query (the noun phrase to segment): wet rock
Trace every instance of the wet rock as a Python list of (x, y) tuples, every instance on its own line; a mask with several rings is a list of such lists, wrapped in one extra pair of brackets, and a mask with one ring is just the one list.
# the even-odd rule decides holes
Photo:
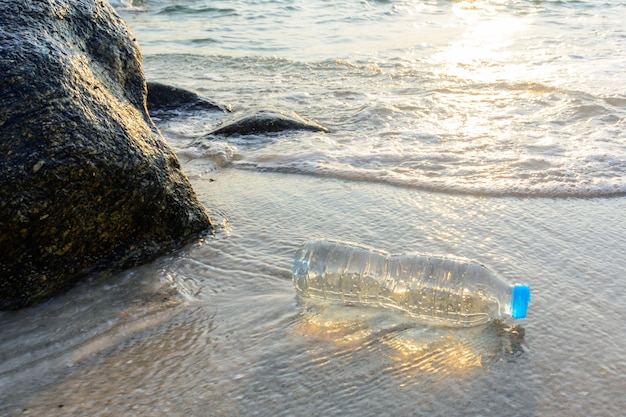
[(0, 309), (17, 308), (45, 298), (75, 282), (87, 272), (102, 268), (127, 266), (144, 261), (178, 246), (186, 239), (211, 228), (210, 220), (181, 169), (177, 158), (151, 121), (145, 106), (146, 88), (138, 49), (127, 27), (105, 0), (48, 0), (28, 1), (0, 0), (0, 269)]
[(205, 136), (217, 135), (228, 136), (273, 133), (292, 130), (299, 130), (319, 132), (328, 132), (327, 128), (313, 121), (304, 118), (292, 111), (266, 110), (259, 110), (253, 114), (236, 118), (223, 124)]
[(147, 98), (147, 105), (148, 109), (151, 114), (162, 113), (178, 113), (188, 111), (222, 111), (227, 112), (231, 111), (229, 106), (218, 104), (191, 91), (177, 87), (156, 82), (147, 82), (148, 93)]

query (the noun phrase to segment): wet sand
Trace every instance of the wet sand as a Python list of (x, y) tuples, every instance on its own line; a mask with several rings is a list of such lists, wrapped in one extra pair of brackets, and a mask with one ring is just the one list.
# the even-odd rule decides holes
[[(626, 245), (622, 224), (626, 203), (624, 198), (586, 199), (521, 199), (439, 194), (364, 182), (357, 183), (308, 176), (262, 173), (230, 168), (212, 173), (187, 165), (194, 186), (219, 226), (216, 235), (149, 264), (111, 277), (98, 275), (47, 303), (20, 311), (0, 313), (0, 415), (273, 415), (412, 415), (561, 416), (620, 415), (626, 404), (621, 392), (626, 384), (626, 354), (621, 346), (626, 334), (622, 318), (626, 298), (622, 290), (626, 267), (622, 260)], [(463, 330), (433, 328), (381, 311), (333, 306), (323, 309), (298, 305), (289, 275), (293, 254), (301, 242), (312, 237), (351, 240), (398, 253), (416, 251), (464, 256), (480, 260), (508, 281), (524, 281), (532, 286), (532, 298), (527, 319)]]

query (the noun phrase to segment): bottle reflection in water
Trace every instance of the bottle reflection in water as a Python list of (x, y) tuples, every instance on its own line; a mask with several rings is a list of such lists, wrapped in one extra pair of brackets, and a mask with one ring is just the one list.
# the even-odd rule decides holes
[(530, 298), (530, 288), (525, 284), (509, 285), (480, 264), (474, 261), (416, 254), (392, 255), (372, 248), (331, 241), (308, 241), (297, 252), (292, 272), (293, 280), (298, 296), (309, 298), (341, 302), (352, 305), (377, 306), (397, 310), (422, 320), (431, 321), (453, 326), (472, 326), (486, 323), (490, 320), (505, 317), (524, 318)]

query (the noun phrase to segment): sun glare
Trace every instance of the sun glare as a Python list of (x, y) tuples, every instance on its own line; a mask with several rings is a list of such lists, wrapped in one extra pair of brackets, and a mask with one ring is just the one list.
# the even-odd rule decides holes
[(482, 82), (493, 82), (499, 80), (517, 80), (524, 75), (523, 67), (515, 62), (515, 45), (517, 37), (529, 26), (529, 17), (516, 17), (509, 14), (503, 16), (498, 7), (488, 2), (469, 2), (465, 1), (456, 3), (453, 8), (456, 17), (466, 29), (462, 33), (459, 38), (450, 42), (445, 49), (438, 53), (434, 57), (435, 62), (442, 65), (447, 76), (471, 79)]

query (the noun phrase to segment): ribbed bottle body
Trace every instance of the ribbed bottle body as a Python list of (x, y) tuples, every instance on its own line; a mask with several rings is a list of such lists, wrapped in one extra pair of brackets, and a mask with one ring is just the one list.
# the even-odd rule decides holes
[(494, 318), (510, 315), (511, 286), (501, 280), (485, 267), (473, 261), (415, 254), (396, 255), (370, 248), (331, 241), (311, 241), (305, 243), (296, 255), (292, 276), (297, 293), (302, 297), (335, 301), (356, 305), (379, 306), (397, 310), (425, 321), (432, 321), (454, 326), (469, 326), (485, 323)]

